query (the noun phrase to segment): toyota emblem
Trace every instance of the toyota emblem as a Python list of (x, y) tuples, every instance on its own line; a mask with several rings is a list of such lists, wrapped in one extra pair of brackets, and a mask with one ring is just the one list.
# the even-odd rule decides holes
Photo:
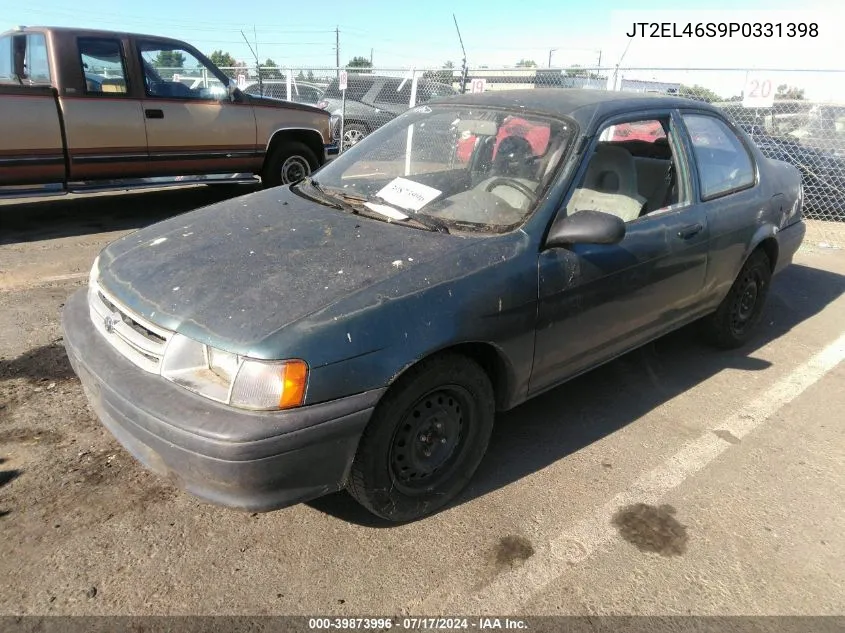
[(116, 313), (105, 316), (104, 321), (104, 326), (106, 331), (111, 334), (114, 330), (116, 324), (122, 321), (122, 319), (120, 315)]

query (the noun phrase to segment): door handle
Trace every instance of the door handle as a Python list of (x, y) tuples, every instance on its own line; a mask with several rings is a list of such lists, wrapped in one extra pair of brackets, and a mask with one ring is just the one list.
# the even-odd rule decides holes
[(699, 223), (694, 224), (686, 226), (680, 229), (678, 233), (679, 237), (686, 240), (693, 237), (703, 230), (703, 225)]
[(164, 114), (161, 109), (145, 109), (146, 118), (151, 119), (164, 119)]

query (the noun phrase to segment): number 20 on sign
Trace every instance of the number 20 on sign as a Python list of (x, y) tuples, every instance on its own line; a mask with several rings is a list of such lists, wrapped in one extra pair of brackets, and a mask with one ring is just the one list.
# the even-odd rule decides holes
[(770, 77), (764, 74), (756, 73), (748, 73), (743, 93), (743, 106), (751, 108), (768, 108), (773, 106), (775, 90), (774, 82)]

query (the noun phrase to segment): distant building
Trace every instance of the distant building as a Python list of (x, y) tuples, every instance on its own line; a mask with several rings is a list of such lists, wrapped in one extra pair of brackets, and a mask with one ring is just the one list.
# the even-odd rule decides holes
[(644, 80), (626, 79), (621, 80), (620, 90), (632, 92), (656, 93), (676, 95), (680, 93), (681, 83), (674, 83)]

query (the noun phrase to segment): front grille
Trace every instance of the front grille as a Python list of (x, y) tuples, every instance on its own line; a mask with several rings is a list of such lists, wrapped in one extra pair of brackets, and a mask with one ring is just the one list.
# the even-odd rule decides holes
[(152, 373), (160, 373), (160, 366), (164, 355), (164, 351), (172, 333), (151, 323), (122, 306), (112, 297), (95, 283), (89, 290), (89, 306), (91, 319), (96, 328), (117, 351), (140, 368)]

